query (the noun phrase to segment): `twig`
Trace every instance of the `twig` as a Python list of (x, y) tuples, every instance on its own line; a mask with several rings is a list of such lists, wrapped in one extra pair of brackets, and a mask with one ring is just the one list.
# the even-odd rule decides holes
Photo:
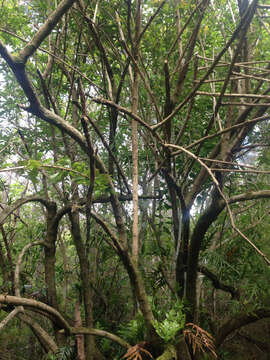
[[(193, 89), (187, 97), (172, 111), (170, 115), (169, 115), (163, 120), (157, 124), (153, 126), (152, 127), (153, 130), (157, 130), (158, 128), (162, 126), (176, 115), (180, 110), (182, 108), (186, 105), (198, 90), (204, 82), (212, 72), (222, 57), (231, 45), (238, 35), (244, 25), (251, 20), (249, 12), (247, 12), (246, 16), (243, 17), (229, 40), (217, 56), (207, 72), (200, 81)], [(252, 9), (252, 15), (257, 5), (257, 0), (254, 0), (248, 9)]]
[(222, 101), (221, 106), (229, 106), (231, 105), (236, 106), (240, 106), (257, 107), (266, 107), (270, 106), (270, 103), (254, 103), (240, 102), (242, 103), (234, 102), (223, 102)]
[(144, 34), (153, 21), (160, 11), (167, 1), (168, 0), (163, 0), (165, 1), (162, 1), (160, 5), (159, 5), (157, 9), (154, 13), (155, 14), (151, 15), (145, 26), (141, 32), (138, 38), (137, 42), (139, 43), (141, 40)]
[(268, 95), (249, 94), (244, 94), (230, 93), (232, 94), (224, 93), (225, 94), (218, 93), (214, 93), (199, 91), (197, 91), (196, 94), (199, 95), (204, 95), (213, 97), (220, 97), (220, 96), (224, 97), (228, 97), (241, 98), (241, 97), (250, 98), (265, 99), (270, 100), (270, 96)]
[[(63, 64), (78, 74), (83, 78), (88, 81), (91, 85), (95, 87), (103, 93), (106, 93), (104, 92), (106, 91), (97, 85), (90, 79), (85, 75), (79, 71), (79, 69), (69, 64), (64, 60), (50, 51), (47, 50), (41, 47), (40, 46), (37, 50), (45, 53), (52, 57), (59, 62)], [(0, 28), (0, 31), (4, 32), (12, 36), (17, 38), (23, 42), (27, 43), (28, 41), (14, 33), (3, 28)]]
[(220, 168), (211, 168), (212, 171), (230, 172), (245, 173), (249, 173), (253, 174), (251, 173), (258, 174), (270, 174), (270, 171), (258, 170), (250, 170), (236, 169)]
[[(250, 125), (261, 121), (266, 121), (270, 119), (270, 116), (264, 116), (253, 119), (245, 121), (245, 122), (234, 125), (221, 131), (217, 132), (214, 134), (208, 135), (190, 144), (185, 148), (188, 149), (189, 149), (199, 144), (200, 143), (215, 137), (231, 131), (235, 129)], [(173, 155), (177, 155), (176, 151)]]
[(76, 0), (63, 0), (54, 11), (49, 16), (45, 22), (36, 33), (31, 40), (19, 53), (18, 58), (19, 62), (26, 63), (29, 57), (33, 55), (34, 53), (39, 47), (43, 41), (51, 32), (55, 26), (61, 19), (64, 14), (71, 8), (75, 1)]

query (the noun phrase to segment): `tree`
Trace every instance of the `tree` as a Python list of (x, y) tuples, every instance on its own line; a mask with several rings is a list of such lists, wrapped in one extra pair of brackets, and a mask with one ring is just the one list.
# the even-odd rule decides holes
[[(9, 315), (1, 322), (2, 327), (15, 316), (30, 326), (46, 352), (55, 353), (66, 345), (69, 337), (76, 334), (80, 358), (102, 359), (105, 355), (95, 336), (107, 338), (129, 349), (124, 357), (131, 359), (141, 356), (166, 359), (195, 357), (202, 350), (215, 354), (212, 337), (198, 325), (203, 322), (200, 312), (198, 273), (204, 274), (216, 289), (222, 289), (241, 301), (246, 296), (244, 291), (219, 278), (219, 269), (209, 257), (209, 253), (218, 256), (221, 247), (229, 258), (226, 238), (232, 229), (242, 242), (239, 248), (246, 249), (245, 244), (254, 251), (253, 260), (269, 273), (267, 252), (248, 237), (237, 214), (243, 212), (248, 216), (248, 209), (242, 204), (254, 202), (254, 215), (260, 208), (260, 199), (268, 199), (270, 195), (264, 175), (268, 169), (258, 169), (256, 165), (267, 143), (269, 95), (268, 25), (262, 13), (270, 7), (257, 1), (156, 1), (96, 2), (64, 0), (60, 2), (2, 2), (2, 19), (9, 19), (1, 30), (0, 54), (2, 59), (3, 119), (12, 123), (12, 130), (2, 130), (3, 158), (6, 164), (1, 171), (17, 174), (17, 180), (24, 185), (22, 192), (2, 204), (0, 219), (3, 240), (0, 249), (0, 261), (3, 283), (10, 282), (0, 300)], [(100, 253), (107, 252), (118, 277), (124, 272), (128, 278), (118, 296), (124, 312), (118, 319), (119, 323), (130, 318), (131, 304), (136, 326), (141, 315), (145, 329), (143, 342), (132, 344), (116, 335), (118, 329), (107, 324), (116, 315), (101, 316), (107, 331), (96, 328), (99, 308), (94, 306), (96, 299), (107, 309), (114, 306), (111, 294), (117, 294), (117, 281), (105, 291), (98, 284), (110, 264), (105, 255)], [(41, 301), (23, 296), (21, 288), (24, 274), (21, 265), (24, 254), (35, 246), (43, 247), (45, 300)], [(31, 209), (38, 212), (45, 224), (37, 241), (24, 242), (16, 259), (11, 255), (14, 244), (6, 236), (10, 214), (15, 214), (14, 221), (24, 224), (21, 214), (26, 216), (28, 227), (36, 227), (27, 214)], [(269, 316), (269, 310), (258, 302), (257, 317), (247, 313), (229, 321), (215, 331), (216, 343), (219, 347), (227, 335), (244, 324)], [(54, 338), (37, 319), (38, 313), (53, 321)], [(76, 327), (68, 309), (69, 295), (76, 314)], [(75, 269), (68, 270), (68, 261), (78, 259), (79, 275)], [(84, 326), (80, 326), (79, 305), (82, 300)], [(65, 285), (64, 300), (60, 298), (61, 280)], [(85, 334), (85, 356), (79, 337)], [(10, 156), (10, 148), (19, 150), (15, 157)], [(7, 192), (7, 178), (3, 177), (3, 190)], [(256, 173), (261, 175), (258, 187), (254, 179)], [(248, 156), (254, 156), (252, 166), (248, 166)], [(60, 281), (59, 262), (64, 270)], [(73, 288), (68, 277), (69, 270), (72, 274)], [(242, 259), (246, 262), (246, 253), (242, 251)]]

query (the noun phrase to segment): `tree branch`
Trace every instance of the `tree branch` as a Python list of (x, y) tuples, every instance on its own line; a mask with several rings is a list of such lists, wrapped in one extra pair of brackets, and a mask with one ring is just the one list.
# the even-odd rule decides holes
[(199, 271), (207, 277), (208, 277), (215, 289), (220, 289), (231, 294), (233, 300), (234, 299), (239, 299), (240, 295), (239, 291), (237, 290), (232, 286), (224, 284), (219, 280), (217, 276), (204, 266), (199, 266), (198, 269)]
[(0, 295), (0, 303), (5, 304), (10, 304), (16, 306), (23, 306), (31, 308), (34, 312), (36, 310), (40, 310), (47, 315), (50, 319), (52, 315), (52, 318), (55, 323), (60, 328), (64, 328), (64, 330), (68, 333), (70, 333), (70, 327), (66, 320), (63, 317), (59, 312), (50, 306), (39, 301), (32, 299), (24, 298), (15, 296), (5, 295)]
[(10, 312), (6, 317), (6, 318), (1, 321), (0, 326), (0, 333), (2, 329), (6, 326), (8, 322), (14, 318), (17, 314), (23, 311), (23, 309), (20, 305), (19, 307), (17, 307)]
[(19, 62), (25, 64), (30, 56), (32, 56), (46, 37), (51, 33), (55, 26), (61, 19), (64, 14), (72, 7), (76, 0), (63, 0), (59, 5), (47, 19), (46, 21), (37, 32), (29, 43), (19, 52), (18, 59)]
[(270, 309), (265, 309), (260, 309), (254, 310), (252, 311), (247, 313), (243, 313), (235, 316), (234, 317), (223, 324), (218, 331), (216, 337), (216, 342), (215, 340), (216, 347), (219, 347), (224, 341), (226, 337), (234, 331), (240, 328), (241, 327), (257, 321), (265, 318), (269, 318), (270, 316)]
[(58, 346), (49, 334), (35, 321), (33, 319), (30, 315), (28, 315), (25, 313), (20, 313), (18, 316), (20, 320), (21, 320), (29, 326), (41, 344), (47, 352), (51, 352), (54, 354), (56, 354), (58, 350)]
[(15, 295), (18, 297), (20, 297), (19, 283), (20, 277), (19, 279), (20, 273), (20, 267), (25, 253), (30, 247), (40, 245), (45, 245), (45, 243), (43, 242), (33, 242), (35, 243), (30, 243), (28, 244), (24, 247), (19, 255), (16, 265), (15, 271), (14, 274), (14, 283)]
[(242, 17), (242, 19), (229, 40), (220, 52), (216, 57), (209, 69), (200, 81), (193, 89), (187, 97), (170, 113), (167, 117), (157, 124), (153, 126), (152, 127), (153, 130), (156, 130), (165, 124), (173, 118), (190, 100), (209, 76), (215, 68), (218, 63), (224, 54), (228, 49), (237, 37), (245, 24), (250, 21), (251, 14), (253, 14), (256, 8), (258, 1), (259, 0), (253, 0), (253, 1), (249, 8), (250, 11), (247, 11), (246, 16)]
[(30, 196), (22, 199), (18, 199), (14, 204), (7, 207), (0, 213), (0, 225), (3, 225), (7, 217), (10, 215), (17, 209), (21, 206), (29, 202), (39, 202), (45, 206), (46, 208), (50, 207), (53, 203), (48, 201), (45, 199), (39, 196)]
[(125, 348), (129, 348), (130, 346), (130, 344), (116, 335), (113, 334), (103, 330), (98, 329), (94, 329), (81, 327), (75, 327), (77, 328), (71, 327), (70, 329), (72, 334), (87, 334), (102, 337), (106, 338), (115, 342)]

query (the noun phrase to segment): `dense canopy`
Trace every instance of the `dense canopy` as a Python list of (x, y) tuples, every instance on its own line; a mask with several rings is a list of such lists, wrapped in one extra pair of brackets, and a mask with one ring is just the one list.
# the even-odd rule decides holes
[(270, 336), (269, 275), (270, 255), (269, 232), (270, 116), (270, 0), (124, 0), (54, 0), (1, 0), (0, 7), (0, 331), (0, 358), (15, 359), (77, 359), (81, 360), (126, 359), (192, 360), (205, 359), (265, 359), (270, 350), (265, 334)]

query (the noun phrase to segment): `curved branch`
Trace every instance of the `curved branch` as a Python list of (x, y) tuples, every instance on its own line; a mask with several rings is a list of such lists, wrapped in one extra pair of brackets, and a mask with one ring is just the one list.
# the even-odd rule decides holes
[(112, 239), (113, 245), (116, 249), (123, 264), (129, 276), (130, 282), (134, 290), (141, 309), (143, 315), (145, 320), (146, 326), (152, 339), (159, 340), (159, 337), (155, 330), (153, 326), (154, 315), (153, 314), (149, 303), (147, 297), (144, 285), (136, 263), (130, 255), (128, 251), (119, 238), (110, 228), (108, 224), (99, 216), (95, 213), (91, 211), (91, 214), (96, 221)]
[(33, 242), (35, 243), (30, 243), (25, 246), (19, 255), (16, 265), (15, 271), (14, 274), (14, 281), (15, 295), (18, 297), (20, 297), (19, 283), (20, 267), (25, 253), (30, 247), (40, 245), (45, 245), (45, 243), (43, 242)]
[(58, 115), (42, 106), (39, 97), (36, 92), (25, 70), (25, 65), (20, 63), (18, 59), (10, 54), (6, 48), (0, 40), (0, 54), (9, 66), (13, 72), (15, 76), (30, 104), (30, 106), (19, 105), (24, 110), (57, 127), (62, 130), (75, 140), (81, 147), (85, 153), (89, 154), (89, 150), (86, 142), (83, 136), (79, 131)]
[(102, 337), (109, 339), (117, 343), (123, 347), (128, 348), (130, 347), (130, 344), (116, 335), (113, 334), (103, 330), (90, 328), (80, 327), (73, 327), (71, 328), (70, 329), (72, 334), (76, 334), (74, 335), (81, 334), (87, 334)]
[(58, 350), (58, 346), (57, 345), (51, 337), (37, 322), (33, 320), (33, 318), (25, 313), (23, 314), (19, 314), (18, 316), (20, 320), (21, 320), (29, 326), (41, 344), (45, 349), (47, 352), (51, 352), (54, 354), (56, 354)]
[(123, 249), (120, 243), (119, 243), (117, 235), (116, 235), (110, 227), (108, 223), (101, 217), (97, 214), (95, 212), (91, 211), (91, 215), (95, 220), (103, 229), (109, 236), (112, 240), (112, 245), (115, 250), (120, 254), (123, 252)]
[(215, 340), (216, 347), (219, 347), (224, 341), (227, 336), (235, 330), (239, 329), (241, 327), (257, 321), (265, 318), (269, 318), (270, 316), (270, 309), (266, 309), (262, 308), (263, 309), (258, 309), (251, 312), (239, 314), (238, 316), (234, 316), (234, 317), (223, 324), (218, 331), (216, 337), (216, 342)]
[(39, 202), (45, 206), (47, 208), (48, 208), (55, 203), (46, 200), (45, 198), (38, 196), (31, 196), (20, 199), (18, 199), (15, 203), (10, 206), (7, 207), (1, 212), (0, 217), (0, 225), (3, 225), (7, 217), (10, 215), (17, 209), (21, 206), (29, 202)]
[(240, 295), (239, 290), (236, 289), (232, 286), (224, 284), (219, 280), (217, 276), (205, 267), (203, 266), (199, 266), (198, 269), (201, 273), (205, 275), (212, 283), (215, 289), (220, 289), (231, 294), (233, 300), (234, 298), (239, 300)]
[(51, 315), (55, 324), (57, 324), (58, 327), (63, 328), (66, 332), (70, 333), (70, 327), (69, 325), (62, 315), (56, 310), (50, 306), (39, 301), (32, 299), (24, 298), (15, 296), (5, 295), (0, 295), (0, 303), (5, 304), (10, 304), (16, 306), (23, 306), (28, 307), (35, 311), (35, 309), (40, 310), (46, 314)]
[[(31, 299), (23, 298), (14, 296), (4, 295), (0, 295), (0, 304), (11, 304), (15, 306), (23, 306), (31, 308), (32, 311), (39, 310), (41, 310), (44, 315), (51, 319), (51, 315), (54, 322), (61, 328), (60, 332), (66, 332), (69, 334), (86, 334), (98, 336), (107, 338), (117, 343), (126, 348), (129, 348), (130, 346), (126, 341), (115, 335), (106, 331), (91, 328), (79, 327), (80, 328), (71, 327), (59, 312), (53, 308), (41, 302)], [(22, 319), (23, 321), (26, 319)]]
[[(118, 111), (126, 115), (130, 116), (133, 120), (137, 121), (137, 122), (148, 130), (152, 132), (152, 127), (144, 121), (143, 122), (142, 118), (132, 112), (133, 111), (129, 109), (121, 106), (112, 101), (108, 100), (104, 98), (97, 98), (90, 96), (89, 96), (93, 101), (99, 104), (107, 105), (108, 106), (112, 108), (114, 108)], [(157, 135), (153, 133), (155, 137)]]

